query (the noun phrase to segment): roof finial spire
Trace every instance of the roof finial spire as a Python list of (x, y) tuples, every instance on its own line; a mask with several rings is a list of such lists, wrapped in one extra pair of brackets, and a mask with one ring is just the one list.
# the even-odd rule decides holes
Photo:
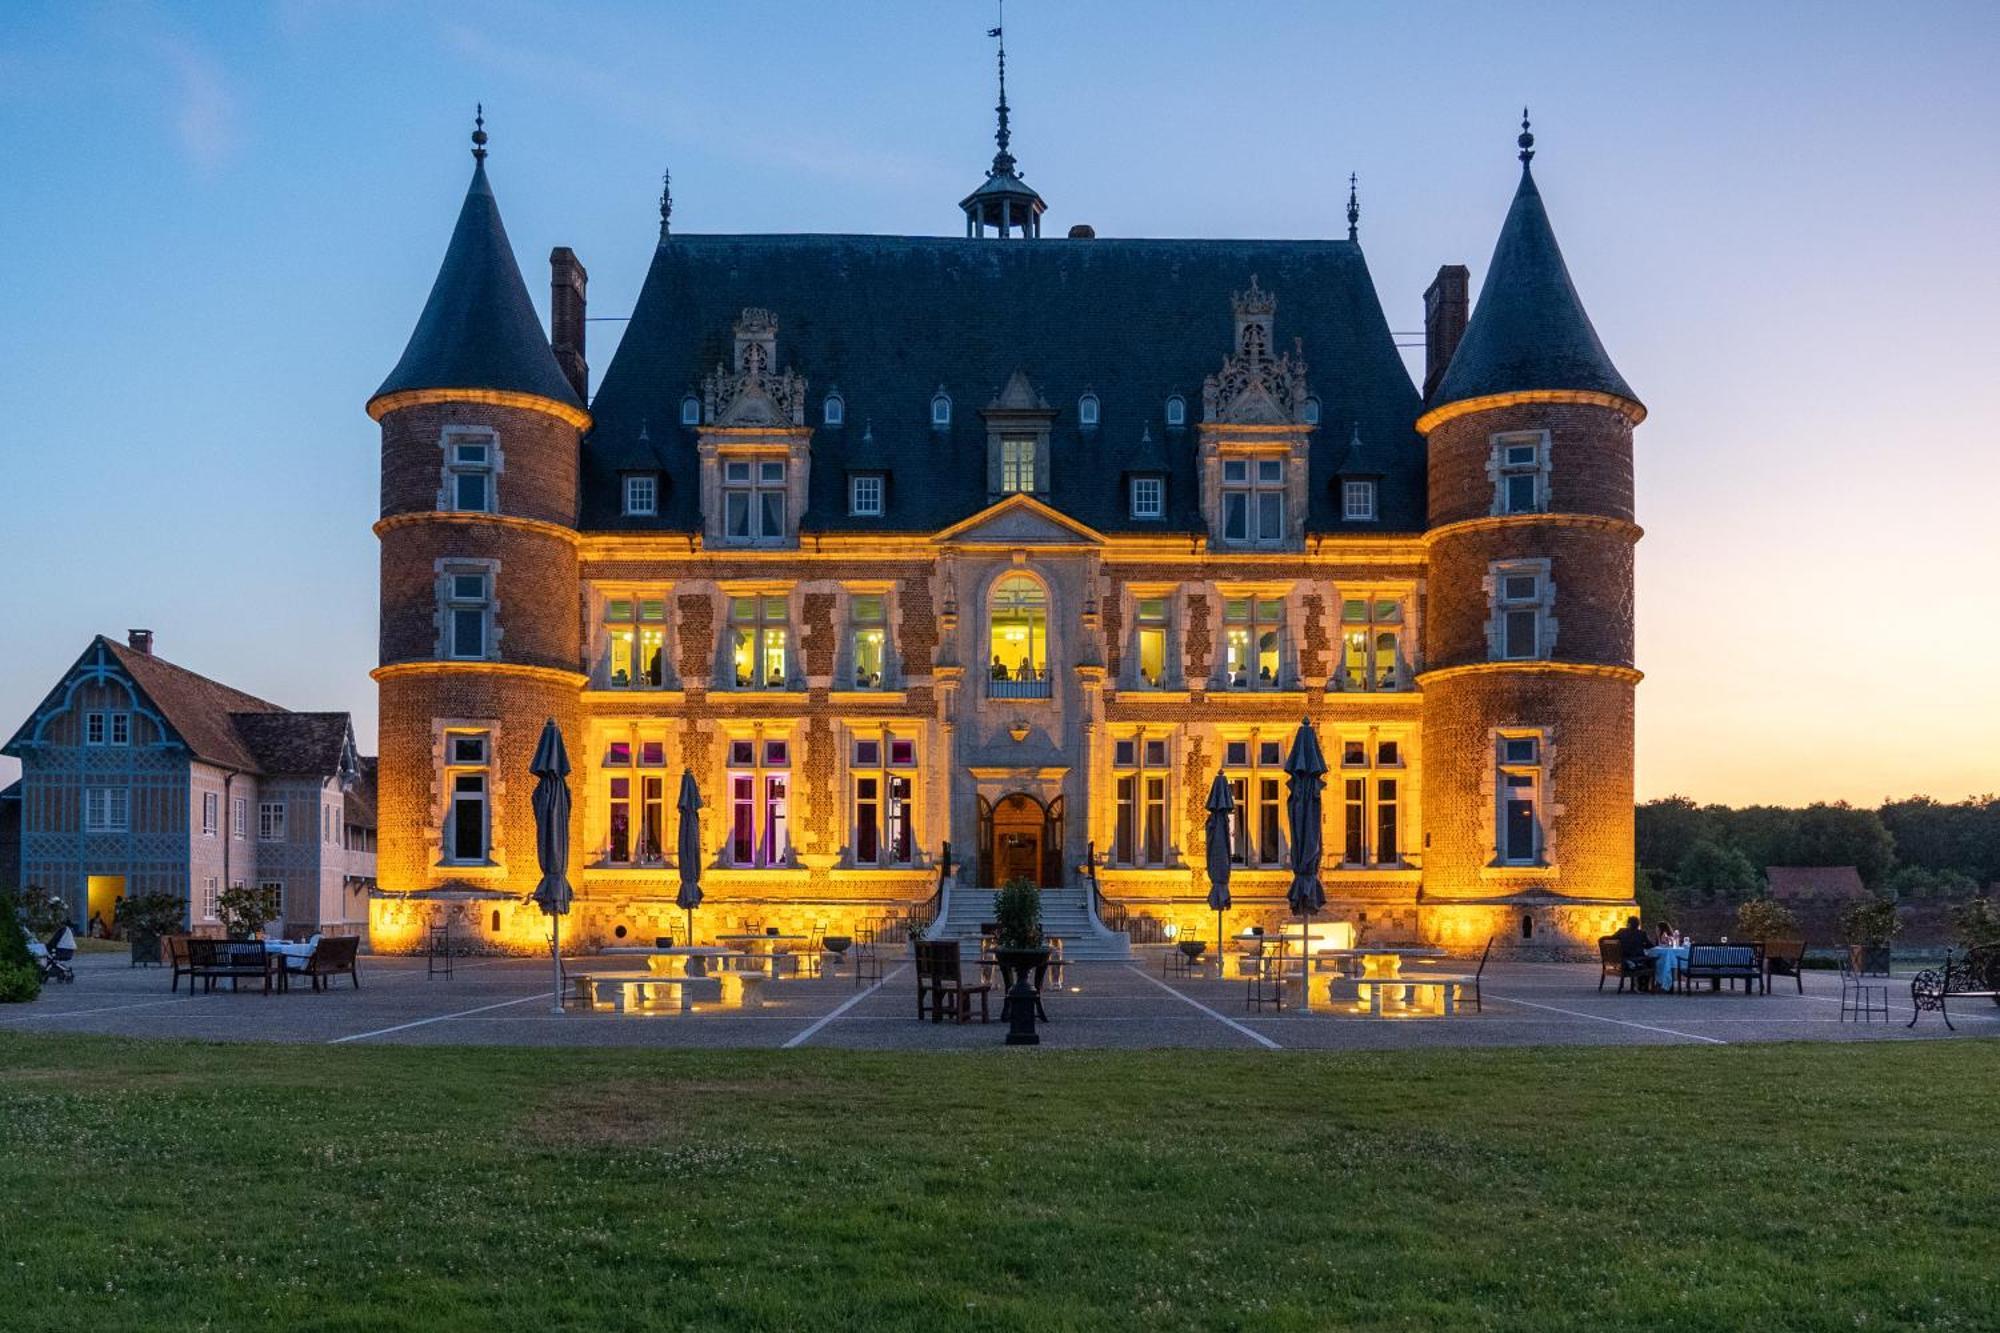
[(662, 188), (659, 207), (660, 217), (660, 238), (663, 242), (669, 237), (672, 208), (671, 185), (671, 173), (669, 169), (663, 171)]
[(1000, 25), (988, 31), (988, 35), (999, 41), (997, 54), (999, 97), (996, 107), (997, 121), (996, 139), (997, 151), (994, 164), (996, 171), (1011, 172), (1013, 165), (1010, 150), (1009, 110), (1005, 87), (1004, 0), (998, 0)]
[(1525, 169), (1533, 158), (1535, 138), (1531, 131), (1528, 109), (1524, 104), (1521, 125), (1521, 132), (1517, 139), (1519, 150), (1519, 158)]
[(472, 154), (477, 161), (483, 161), (487, 155), (486, 145), (488, 137), (483, 127), (483, 103), (476, 103), (475, 128), (470, 138), (473, 144)]
[(1358, 220), (1360, 211), (1358, 203), (1357, 174), (1350, 172), (1350, 190), (1346, 213), (1348, 224), (1348, 241), (1353, 242), (1358, 241)]

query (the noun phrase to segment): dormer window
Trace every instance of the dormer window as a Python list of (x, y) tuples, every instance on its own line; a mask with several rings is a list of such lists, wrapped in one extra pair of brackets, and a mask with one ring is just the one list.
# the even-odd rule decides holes
[(1032, 494), (1036, 489), (1036, 470), (1037, 440), (1030, 437), (1006, 437), (1000, 441), (1000, 489), (1003, 494), (1025, 493)]
[(1132, 518), (1142, 520), (1156, 520), (1162, 518), (1164, 513), (1164, 479), (1156, 476), (1133, 477), (1130, 482), (1130, 514)]
[(1321, 415), (1321, 405), (1317, 397), (1308, 397), (1304, 402), (1302, 411), (1304, 423), (1310, 426), (1316, 426), (1320, 423)]
[(1374, 521), (1376, 517), (1376, 483), (1371, 480), (1347, 480), (1342, 483), (1343, 518), (1348, 521)]
[(1078, 420), (1081, 427), (1090, 428), (1098, 426), (1100, 419), (1100, 401), (1094, 393), (1086, 393), (1078, 401)]
[(1278, 458), (1224, 459), (1222, 467), (1223, 536), (1225, 541), (1258, 545), (1277, 545), (1285, 540), (1285, 460)]
[(724, 460), (723, 468), (724, 536), (731, 540), (764, 543), (780, 542), (786, 535), (787, 462), (779, 460)]
[(822, 412), (824, 425), (831, 428), (844, 426), (844, 399), (837, 393), (829, 393), (824, 400)]
[(849, 487), (849, 515), (859, 517), (879, 517), (883, 514), (884, 478), (879, 472), (852, 475)]
[(931, 400), (930, 413), (930, 421), (933, 429), (943, 429), (950, 427), (952, 416), (952, 403), (950, 397), (940, 390)]
[(685, 427), (699, 426), (701, 418), (701, 400), (691, 392), (683, 398), (680, 411), (680, 422)]
[(657, 478), (651, 474), (627, 475), (624, 480), (624, 494), (623, 513), (627, 516), (654, 516), (657, 512)]
[(1165, 405), (1165, 420), (1168, 427), (1177, 428), (1186, 426), (1186, 401), (1181, 395), (1175, 394), (1168, 398)]

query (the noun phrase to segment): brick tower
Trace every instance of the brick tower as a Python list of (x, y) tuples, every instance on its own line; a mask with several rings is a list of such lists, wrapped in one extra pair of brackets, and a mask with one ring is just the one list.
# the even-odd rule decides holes
[[(381, 604), (379, 686), (381, 760), (379, 882), (387, 896), (371, 916), (376, 947), (408, 946), (420, 916), (392, 896), (419, 891), (467, 906), (458, 919), (493, 942), (537, 933), (542, 924), (511, 902), (534, 887), (537, 871), (527, 772), (542, 720), (554, 716), (575, 748), (580, 675), (577, 535), (579, 438), (587, 426), (580, 335), (565, 373), (543, 332), (509, 242), (486, 174), (483, 124), (473, 134), (475, 170), (437, 279), (401, 359), (366, 407), (382, 429)], [(583, 274), (567, 251), (559, 251), (558, 281), (570, 285), (579, 335)]]
[(1417, 424), (1428, 445), (1429, 546), (1425, 744), (1429, 757), (1421, 928), (1434, 941), (1466, 947), (1494, 934), (1499, 948), (1584, 947), (1630, 912), (1633, 896), (1634, 584), (1633, 430), (1646, 412), (1603, 348), (1574, 289), (1530, 169), (1534, 140), (1524, 116), (1519, 142), (1522, 174), (1475, 309)]

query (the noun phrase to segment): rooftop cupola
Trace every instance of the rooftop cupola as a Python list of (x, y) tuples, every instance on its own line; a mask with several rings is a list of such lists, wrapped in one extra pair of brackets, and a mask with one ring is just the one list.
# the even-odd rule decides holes
[(1039, 237), (1045, 203), (1036, 191), (1022, 180), (1010, 150), (1009, 108), (1005, 88), (1005, 54), (1003, 28), (997, 27), (987, 33), (998, 41), (999, 98), (997, 105), (996, 152), (984, 182), (959, 204), (966, 216), (966, 236), (985, 237), (990, 226), (1000, 238), (1018, 236), (1025, 239)]
[(1517, 142), (1522, 166), (1519, 184), (1498, 239), (1471, 319), (1431, 397), (1419, 429), (1499, 400), (1532, 401), (1597, 401), (1622, 408), (1635, 422), (1646, 412), (1607, 354), (1574, 287), (1531, 171), (1534, 143), (1525, 108)]
[(583, 417), (583, 403), (561, 368), (540, 323), (505, 230), (484, 165), (487, 150), (482, 108), (472, 136), (475, 169), (439, 272), (401, 359), (370, 400), (370, 414), (378, 418), (412, 395), (474, 394), (523, 396), (547, 401)]

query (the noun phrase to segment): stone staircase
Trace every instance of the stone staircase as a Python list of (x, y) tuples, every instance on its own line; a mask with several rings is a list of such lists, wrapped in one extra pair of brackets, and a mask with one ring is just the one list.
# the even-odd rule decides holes
[[(1127, 961), (1133, 956), (1127, 934), (1111, 931), (1092, 920), (1089, 910), (1087, 884), (1041, 889), (1043, 934), (1062, 939), (1065, 961)], [(953, 884), (947, 888), (944, 909), (925, 935), (931, 939), (958, 939), (968, 953), (978, 949), (981, 923), (992, 918), (992, 890)]]

